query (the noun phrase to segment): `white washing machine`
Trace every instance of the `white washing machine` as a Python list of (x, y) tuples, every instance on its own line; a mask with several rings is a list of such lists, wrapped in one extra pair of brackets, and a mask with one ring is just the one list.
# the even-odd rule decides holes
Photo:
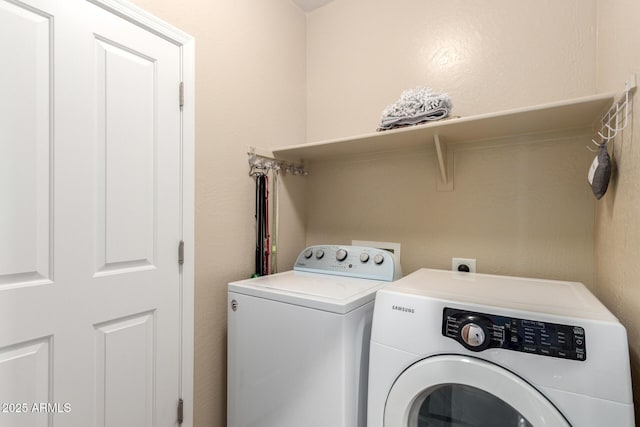
[(228, 287), (228, 356), (227, 419), (229, 427), (364, 427), (366, 423), (367, 376), (370, 332), (375, 292), (401, 275), (400, 267), (391, 253), (373, 248), (350, 246), (314, 246), (306, 249), (298, 256), (293, 271), (230, 283)]
[(580, 283), (543, 280), (421, 269), (379, 291), (376, 298), (371, 341), (368, 419), (368, 427), (414, 427), (529, 426), (620, 427), (634, 426), (634, 418), (626, 328)]

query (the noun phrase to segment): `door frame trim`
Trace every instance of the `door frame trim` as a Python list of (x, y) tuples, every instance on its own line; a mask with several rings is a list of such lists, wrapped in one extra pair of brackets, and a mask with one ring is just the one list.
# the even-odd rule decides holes
[[(167, 40), (180, 48), (181, 62), (181, 80), (184, 85), (184, 104), (181, 110), (181, 212), (180, 216), (181, 230), (180, 237), (184, 244), (184, 262), (180, 267), (181, 278), (180, 289), (181, 338), (180, 375), (180, 398), (184, 400), (183, 411), (184, 420), (182, 426), (193, 427), (194, 389), (194, 318), (195, 286), (195, 134), (195, 38), (126, 0), (86, 0), (89, 2)], [(176, 242), (176, 264), (178, 261), (178, 242)], [(178, 85), (176, 85), (176, 106), (178, 103)]]

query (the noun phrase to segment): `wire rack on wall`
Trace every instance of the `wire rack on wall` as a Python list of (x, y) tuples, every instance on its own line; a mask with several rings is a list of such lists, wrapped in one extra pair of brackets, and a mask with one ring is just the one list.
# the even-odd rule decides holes
[(249, 175), (254, 176), (262, 174), (266, 174), (270, 171), (278, 172), (284, 175), (288, 174), (305, 176), (309, 173), (303, 164), (276, 159), (266, 154), (261, 154), (257, 148), (252, 146), (249, 146), (247, 151), (250, 168)]
[[(599, 123), (599, 128), (596, 132), (600, 142), (592, 138), (592, 143), (599, 147), (605, 145), (612, 140), (622, 131), (627, 127), (631, 108), (632, 97), (637, 88), (637, 77), (635, 74), (631, 79), (626, 81), (625, 86), (625, 91), (601, 117)], [(596, 151), (590, 148), (591, 151)]]

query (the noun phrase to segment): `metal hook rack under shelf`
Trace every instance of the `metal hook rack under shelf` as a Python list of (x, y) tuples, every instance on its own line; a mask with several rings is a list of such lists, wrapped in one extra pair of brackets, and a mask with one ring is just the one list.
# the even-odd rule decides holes
[(285, 174), (298, 175), (305, 176), (309, 174), (306, 167), (302, 164), (276, 159), (265, 153), (261, 153), (259, 149), (250, 145), (247, 152), (250, 168), (249, 175), (252, 176), (266, 174), (271, 170)]
[[(631, 97), (635, 92), (637, 88), (637, 76), (634, 74), (632, 78), (625, 83), (625, 91), (601, 117), (599, 122), (600, 126), (596, 133), (600, 139), (599, 143), (593, 138), (591, 142), (599, 147), (605, 145), (627, 127), (629, 118)], [(595, 151), (589, 147), (590, 151)]]

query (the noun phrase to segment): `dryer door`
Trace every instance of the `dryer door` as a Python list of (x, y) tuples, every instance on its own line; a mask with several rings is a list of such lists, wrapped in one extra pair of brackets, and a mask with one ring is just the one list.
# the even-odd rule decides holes
[(569, 423), (552, 403), (526, 381), (509, 371), (486, 361), (466, 356), (444, 355), (424, 359), (416, 363), (402, 373), (391, 388), (385, 407), (384, 426), (389, 427), (403, 426), (412, 427), (492, 427), (497, 426), (512, 427), (568, 427)]

